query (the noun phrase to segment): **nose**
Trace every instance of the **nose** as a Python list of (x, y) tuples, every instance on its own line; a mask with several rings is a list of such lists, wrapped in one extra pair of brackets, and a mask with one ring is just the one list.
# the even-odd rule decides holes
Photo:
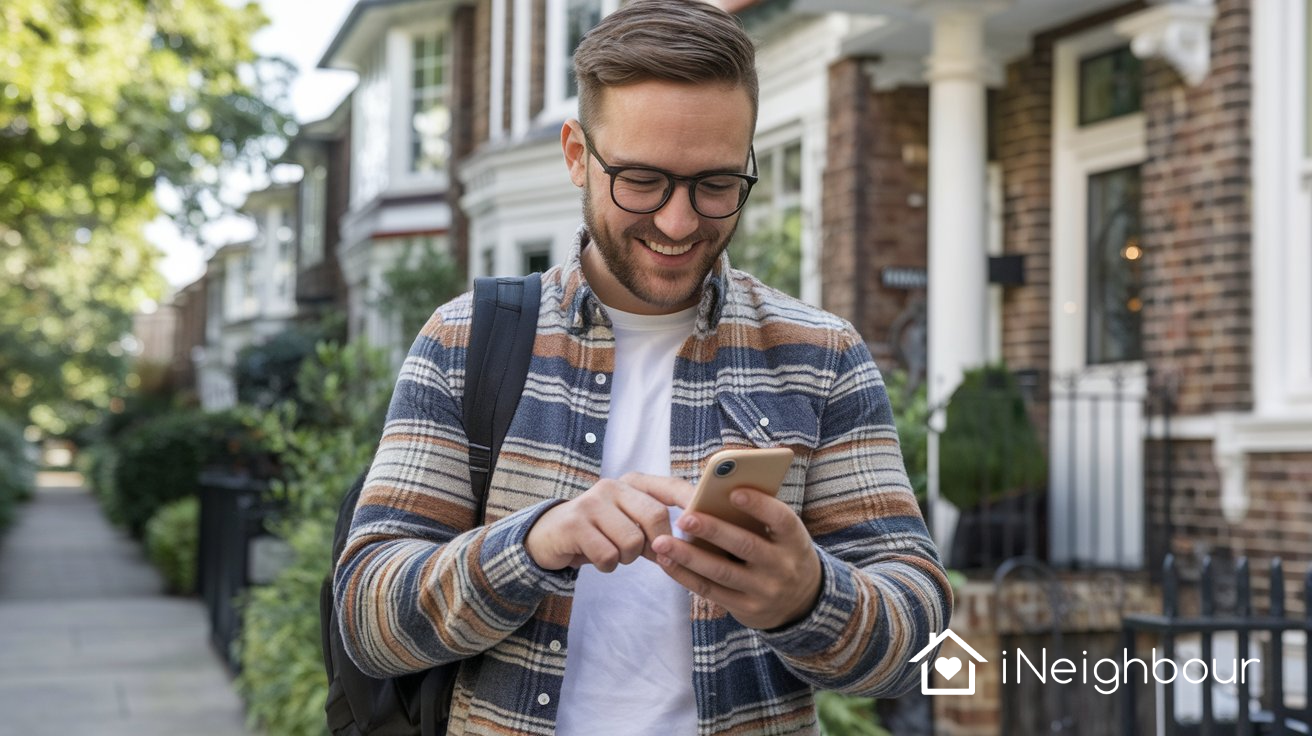
[(681, 241), (694, 233), (700, 226), (702, 220), (692, 206), (690, 184), (686, 182), (679, 182), (663, 207), (655, 213), (654, 223), (661, 232), (674, 241)]

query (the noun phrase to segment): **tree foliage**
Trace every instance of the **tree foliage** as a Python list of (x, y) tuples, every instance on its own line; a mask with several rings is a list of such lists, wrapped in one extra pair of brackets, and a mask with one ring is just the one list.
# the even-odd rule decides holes
[(122, 342), (138, 304), (160, 295), (164, 285), (153, 269), (156, 255), (142, 228), (160, 212), (154, 194), (162, 182), (178, 195), (178, 205), (171, 213), (189, 234), (218, 212), (221, 171), (265, 161), (279, 150), (287, 119), (279, 110), (286, 93), (287, 64), (260, 61), (248, 40), (266, 21), (255, 3), (236, 9), (219, 0), (8, 0), (0, 5), (0, 410), (34, 421), (55, 432), (83, 420), (88, 409), (103, 408), (126, 387), (128, 346)]

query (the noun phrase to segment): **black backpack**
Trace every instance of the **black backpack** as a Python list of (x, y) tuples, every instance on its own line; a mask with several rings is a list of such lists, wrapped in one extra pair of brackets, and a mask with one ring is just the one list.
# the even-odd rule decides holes
[[(526, 378), (536, 331), (540, 289), (538, 274), (517, 278), (480, 278), (475, 280), (473, 317), (467, 359), (463, 419), (468, 438), (472, 487), (479, 500), (475, 523), (482, 523), (489, 479), (503, 440), (518, 403)], [(460, 662), (455, 662), (398, 678), (376, 679), (361, 672), (345, 651), (333, 603), (332, 576), (330, 571), (321, 587), (320, 606), (322, 647), (330, 687), (325, 705), (328, 727), (334, 736), (441, 736), (446, 733), (452, 693)], [(340, 506), (333, 539), (333, 566), (344, 549), (354, 511), (367, 474), (367, 469), (355, 482)]]

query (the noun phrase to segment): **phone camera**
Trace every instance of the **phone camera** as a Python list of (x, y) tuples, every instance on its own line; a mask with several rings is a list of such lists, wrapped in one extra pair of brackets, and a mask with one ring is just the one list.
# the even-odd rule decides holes
[(717, 465), (714, 471), (717, 477), (726, 477), (733, 473), (736, 467), (736, 462), (733, 460), (726, 460)]

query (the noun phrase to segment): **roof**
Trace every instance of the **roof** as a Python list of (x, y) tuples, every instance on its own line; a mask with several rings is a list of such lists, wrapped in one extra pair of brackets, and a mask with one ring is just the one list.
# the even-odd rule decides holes
[(380, 37), (388, 28), (403, 21), (398, 16), (420, 7), (429, 6), (430, 10), (425, 13), (426, 17), (438, 17), (438, 10), (453, 8), (455, 3), (450, 0), (358, 0), (340, 27), (316, 67), (326, 69), (339, 69), (360, 72), (360, 62), (376, 38)]
[(914, 663), (925, 657), (929, 652), (941, 644), (944, 639), (950, 637), (960, 646), (964, 649), (975, 659), (980, 662), (988, 662), (983, 657), (950, 629), (945, 629), (944, 631), (932, 637), (929, 643), (914, 657), (910, 661)]

